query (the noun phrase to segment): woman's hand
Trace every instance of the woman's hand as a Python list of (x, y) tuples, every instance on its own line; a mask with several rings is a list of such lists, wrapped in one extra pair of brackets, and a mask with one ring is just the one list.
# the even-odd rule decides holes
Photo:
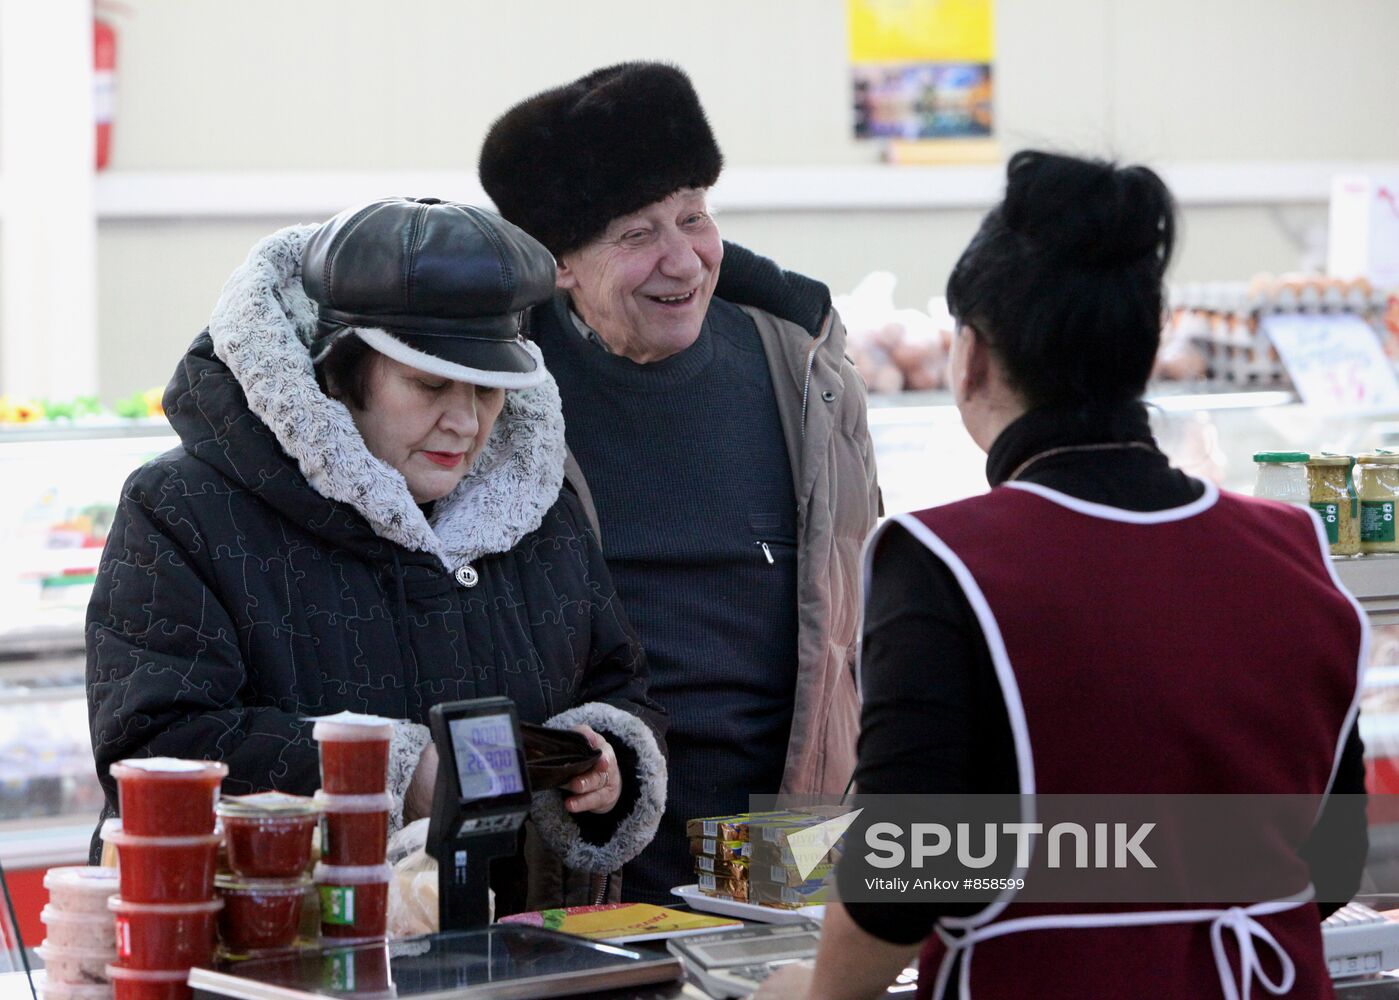
[(805, 1000), (810, 994), (815, 965), (810, 961), (800, 961), (788, 964), (774, 971), (762, 984), (751, 1000)]
[(617, 804), (620, 795), (622, 779), (618, 769), (615, 752), (609, 743), (588, 725), (581, 724), (571, 727), (585, 736), (592, 747), (601, 749), (602, 753), (592, 769), (571, 779), (566, 786), (573, 794), (565, 797), (564, 802), (565, 808), (572, 813), (587, 811), (595, 813), (607, 813)]
[(431, 814), (439, 760), (434, 741), (429, 741), (422, 751), (417, 767), (405, 793), (403, 814), (405, 825)]

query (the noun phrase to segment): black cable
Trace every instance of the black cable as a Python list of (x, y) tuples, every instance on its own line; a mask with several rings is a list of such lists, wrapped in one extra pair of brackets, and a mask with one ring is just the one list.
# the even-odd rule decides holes
[(33, 971), (30, 966), (27, 953), (4, 872), (3, 864), (0, 864), (0, 892), (3, 896), (9, 921), (14, 933), (14, 945), (20, 957), (20, 963), (25, 973), (32, 1000), (39, 1000), (33, 981)]

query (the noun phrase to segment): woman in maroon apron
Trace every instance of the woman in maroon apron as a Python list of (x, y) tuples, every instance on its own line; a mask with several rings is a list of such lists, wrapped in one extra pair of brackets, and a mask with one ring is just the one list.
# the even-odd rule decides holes
[(1332, 575), (1321, 523), (1306, 510), (1224, 493), (1171, 467), (1152, 437), (1141, 399), (1156, 356), (1175, 226), (1171, 195), (1152, 171), (1024, 151), (1009, 163), (1007, 197), (986, 219), (949, 278), (948, 303), (958, 321), (949, 376), (964, 425), (987, 456), (988, 494), (888, 520), (872, 539), (861, 672), (863, 709), (857, 785), (861, 793), (1186, 794), (1304, 794), (1326, 802), (1316, 821), (1258, 838), (1256, 862), (1295, 875), (1297, 891), (1232, 905), (1029, 905), (1008, 890), (990, 902), (829, 905), (816, 971), (792, 969), (768, 981), (763, 996), (856, 997), (878, 995), (918, 953), (921, 997), (1330, 997), (1318, 921), (1355, 892), (1367, 849), (1363, 801), (1363, 780), (1363, 759), (1354, 719), (1367, 636), (1364, 616)]

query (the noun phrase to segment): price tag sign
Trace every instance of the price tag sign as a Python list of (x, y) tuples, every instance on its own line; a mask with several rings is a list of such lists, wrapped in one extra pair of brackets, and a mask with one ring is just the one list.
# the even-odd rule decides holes
[(1319, 410), (1346, 413), (1387, 411), (1399, 411), (1399, 381), (1374, 332), (1368, 324), (1354, 316), (1278, 315), (1263, 318), (1263, 329), (1277, 351), (1304, 403)]

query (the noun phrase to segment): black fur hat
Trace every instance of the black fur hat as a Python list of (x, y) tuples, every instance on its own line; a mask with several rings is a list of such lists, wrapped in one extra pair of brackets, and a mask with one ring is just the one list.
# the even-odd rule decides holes
[(556, 257), (574, 251), (600, 234), (614, 218), (642, 208), (687, 187), (708, 188), (718, 179), (723, 159), (689, 76), (673, 65), (650, 62), (628, 62), (595, 71), (571, 83), (542, 92), (512, 107), (493, 124), (484, 142), (479, 161), (480, 180), (501, 215), (543, 243)]

